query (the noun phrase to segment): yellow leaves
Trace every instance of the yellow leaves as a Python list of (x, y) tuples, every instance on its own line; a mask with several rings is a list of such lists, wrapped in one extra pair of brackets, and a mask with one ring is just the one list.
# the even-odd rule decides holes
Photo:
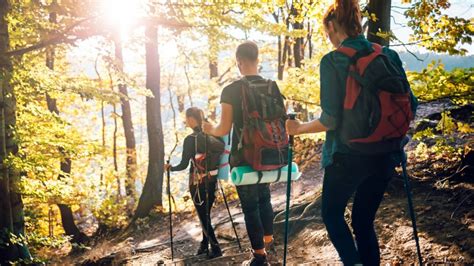
[(379, 19), (377, 18), (375, 13), (371, 13), (370, 15), (370, 19), (374, 22), (375, 22)]
[(419, 42), (420, 45), (430, 50), (438, 52), (447, 52), (450, 54), (459, 54), (463, 55), (468, 51), (457, 46), (460, 44), (471, 43), (473, 32), (471, 19), (467, 19), (460, 17), (452, 17), (444, 14), (446, 9), (450, 7), (449, 1), (445, 0), (430, 1), (428, 0), (422, 0), (413, 4), (409, 9), (405, 11), (405, 15), (409, 18), (408, 25), (413, 29), (412, 39)]
[(378, 19), (375, 13), (369, 13), (368, 10), (364, 10), (366, 11), (362, 12), (362, 16), (365, 17), (374, 22), (378, 21)]
[(444, 135), (450, 134), (454, 132), (456, 129), (456, 124), (450, 116), (450, 112), (449, 111), (441, 113), (442, 117), (436, 127), (436, 129), (442, 131)]
[(440, 98), (450, 97), (455, 101), (465, 101), (466, 103), (470, 103), (474, 102), (474, 96), (471, 91), (474, 86), (474, 79), (471, 78), (474, 72), (474, 68), (464, 69), (455, 69), (451, 71), (445, 71), (443, 63), (432, 61), (421, 73), (409, 72), (407, 74), (412, 89), (415, 94), (421, 100), (434, 100)]
[(471, 126), (467, 123), (457, 122), (457, 130), (461, 133), (465, 134), (469, 134), (474, 133), (474, 128), (470, 127)]
[[(284, 7), (286, 3), (286, 0), (277, 0), (276, 3), (277, 6), (280, 7)], [(268, 2), (270, 2), (269, 0)], [(273, 2), (272, 0), (271, 2)]]

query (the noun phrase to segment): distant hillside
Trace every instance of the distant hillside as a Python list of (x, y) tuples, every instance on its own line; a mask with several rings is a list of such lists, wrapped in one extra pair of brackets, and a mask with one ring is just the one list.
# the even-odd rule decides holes
[(440, 54), (430, 53), (423, 53), (425, 54), (417, 53), (413, 53), (418, 57), (424, 61), (419, 61), (411, 54), (407, 52), (400, 52), (399, 54), (401, 59), (404, 63), (406, 70), (415, 71), (419, 71), (425, 68), (430, 62), (440, 60), (444, 64), (446, 69), (450, 70), (457, 67), (466, 68), (474, 67), (474, 55), (466, 56), (453, 56)]

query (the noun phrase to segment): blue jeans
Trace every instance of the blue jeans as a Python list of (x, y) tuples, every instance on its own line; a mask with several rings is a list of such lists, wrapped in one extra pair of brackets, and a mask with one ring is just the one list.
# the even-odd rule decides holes
[[(358, 155), (334, 154), (334, 163), (325, 168), (322, 197), (322, 217), (330, 238), (344, 265), (353, 265), (360, 262), (366, 265), (380, 265), (380, 254), (378, 242), (374, 227), (375, 214), (383, 198), (384, 192), (394, 172), (395, 164), (390, 155), (364, 156)], [(353, 236), (344, 218), (344, 214), (348, 201), (355, 193), (352, 210), (352, 227), (355, 238), (355, 245)]]
[(271, 197), (269, 184), (256, 184), (252, 185), (245, 185), (236, 187), (240, 199), (247, 231), (252, 247), (255, 250), (264, 248), (264, 243), (263, 239), (264, 235), (273, 235), (273, 211), (271, 203)]

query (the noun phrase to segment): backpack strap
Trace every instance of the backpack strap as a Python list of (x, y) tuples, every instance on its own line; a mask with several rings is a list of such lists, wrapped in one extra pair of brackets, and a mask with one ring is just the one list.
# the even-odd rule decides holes
[(361, 57), (358, 61), (357, 59), (357, 68), (360, 75), (364, 75), (363, 74), (368, 65), (378, 56), (382, 53), (382, 46), (378, 45), (380, 44), (372, 43), (373, 52), (372, 52), (366, 56)]
[(268, 79), (267, 82), (267, 91), (268, 95), (272, 95), (273, 81), (270, 79)]
[(357, 50), (353, 48), (345, 46), (340, 46), (336, 51), (346, 55), (347, 56), (351, 58), (354, 57), (357, 52)]
[(376, 43), (372, 43), (372, 49), (368, 48), (367, 49), (357, 50), (353, 48), (345, 46), (340, 46), (336, 51), (341, 53), (345, 55), (350, 58), (351, 58), (351, 63), (353, 64), (357, 64), (358, 68), (363, 71), (360, 72), (363, 73), (368, 64), (376, 57), (382, 53), (382, 46)]
[(351, 61), (348, 72), (348, 77), (346, 81), (346, 95), (344, 101), (344, 109), (352, 109), (360, 93), (361, 87), (361, 83), (364, 87), (364, 81), (362, 77), (366, 69), (371, 62), (378, 56), (382, 53), (382, 46), (376, 43), (372, 43), (372, 49), (357, 50), (353, 48), (345, 46), (340, 46), (336, 51), (341, 53), (349, 57)]

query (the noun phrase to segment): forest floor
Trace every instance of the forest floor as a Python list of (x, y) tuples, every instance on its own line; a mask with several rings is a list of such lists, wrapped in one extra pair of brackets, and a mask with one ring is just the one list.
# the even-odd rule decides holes
[[(422, 255), (426, 262), (441, 263), (470, 264), (474, 263), (474, 192), (473, 160), (474, 134), (453, 134), (453, 145), (463, 150), (461, 158), (448, 157), (444, 152), (425, 152), (424, 157), (418, 155), (418, 142), (413, 140), (409, 147), (409, 172), (411, 179), (413, 198), (417, 219)], [(173, 214), (174, 244), (174, 263), (171, 259), (168, 219), (166, 214), (150, 219), (146, 225), (130, 230), (126, 234), (114, 235), (99, 240), (86, 252), (74, 254), (53, 263), (71, 263), (87, 265), (107, 265), (111, 264), (142, 265), (155, 265), (163, 263), (169, 265), (229, 265), (238, 264), (250, 257), (250, 248), (239, 201), (234, 199), (229, 204), (242, 245), (243, 251), (239, 250), (224, 204), (218, 201), (212, 210), (212, 220), (224, 253), (224, 257), (208, 260), (203, 256), (198, 257), (194, 256), (199, 246), (201, 235), (200, 226), (195, 211)], [(292, 203), (290, 237), (288, 259), (288, 264), (339, 264), (338, 255), (329, 240), (320, 215), (320, 196), (323, 171), (319, 168), (321, 142), (305, 142), (300, 140), (297, 145), (304, 145), (305, 154), (297, 155), (302, 167), (303, 173), (301, 179), (292, 184)], [(407, 199), (401, 175), (393, 178), (378, 212), (375, 224), (379, 239), (382, 261), (395, 265), (415, 263), (417, 257), (411, 222), (407, 209)], [(275, 221), (276, 242), (278, 254), (282, 257), (283, 251), (282, 235), (284, 231), (283, 223), (286, 183), (272, 184), (272, 202), (276, 216)], [(424, 108), (417, 114), (428, 122), (436, 120), (436, 110)], [(469, 110), (468, 123), (472, 125), (472, 105)], [(350, 220), (350, 204), (345, 217)]]

